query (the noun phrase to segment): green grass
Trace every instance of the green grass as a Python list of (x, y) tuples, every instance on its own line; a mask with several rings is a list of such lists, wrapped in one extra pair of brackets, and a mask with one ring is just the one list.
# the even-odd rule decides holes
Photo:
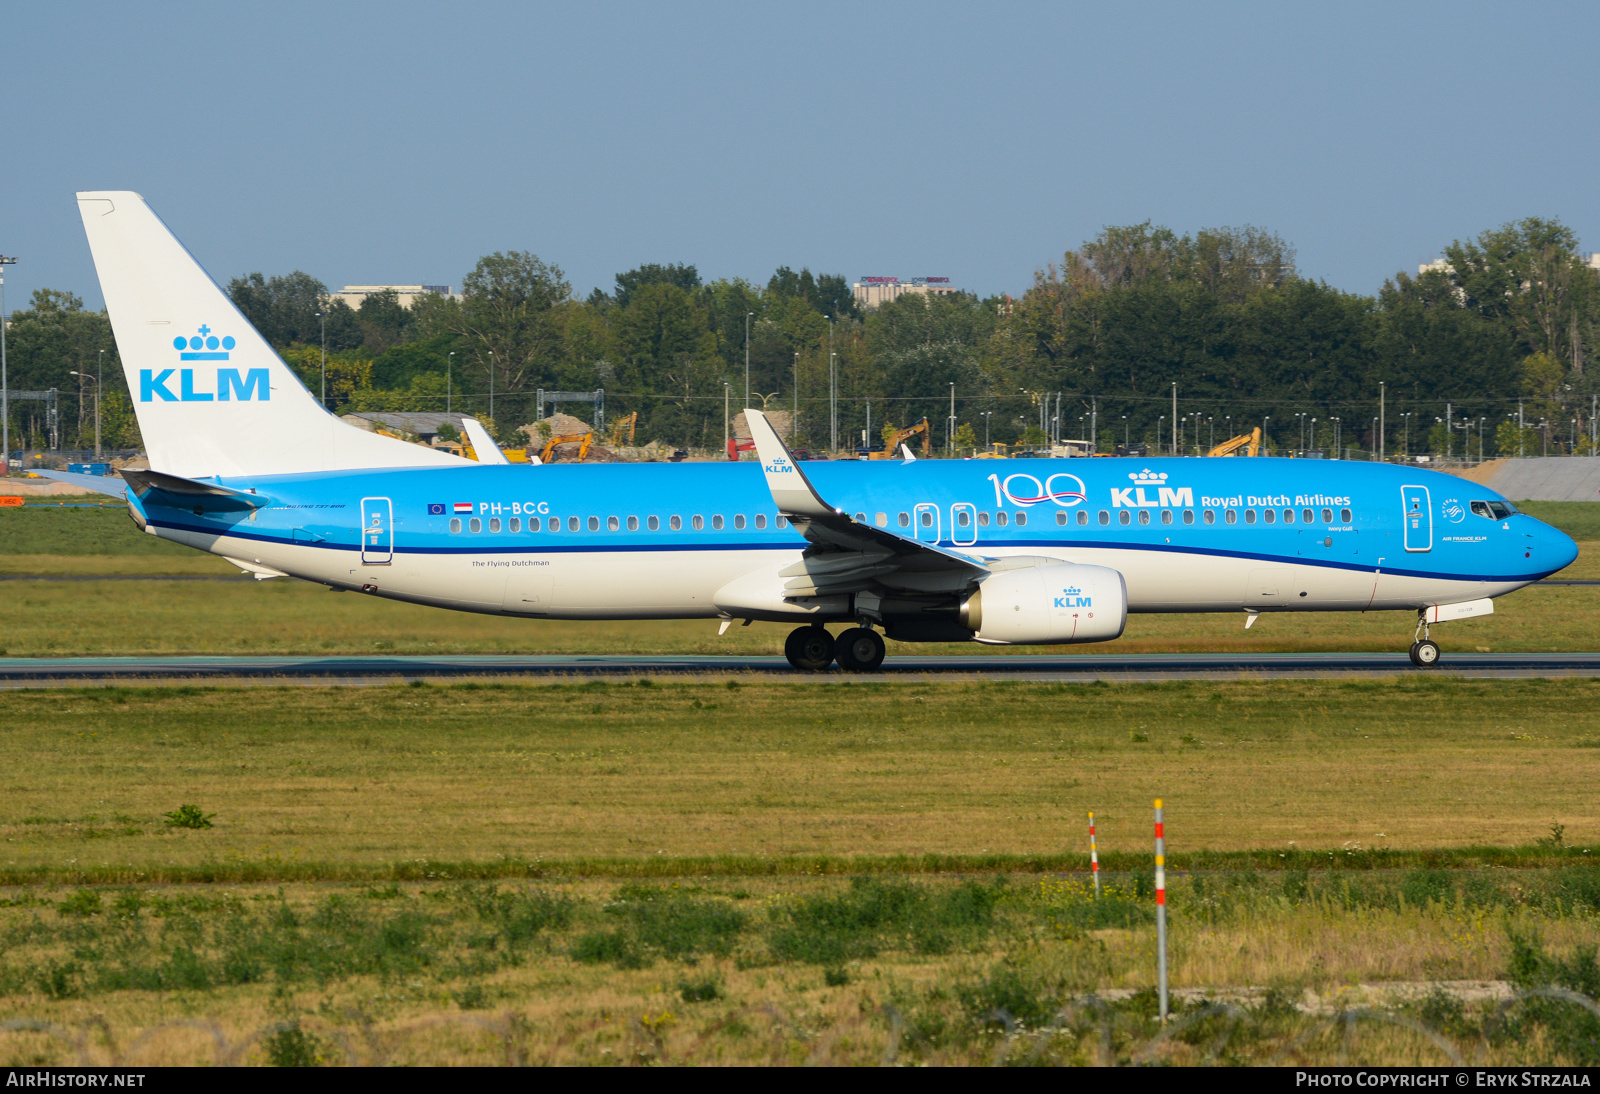
[[(194, 550), (142, 532), (134, 525), (125, 506), (102, 508), (66, 508), (39, 499), (21, 507), (0, 509), (0, 555), (136, 555), (194, 556)], [(74, 504), (89, 499), (74, 499), (66, 499)]]
[(1545, 501), (1516, 501), (1518, 509), (1565, 532), (1575, 540), (1584, 541), (1600, 540), (1600, 503), (1595, 502)]
[[(0, 736), (8, 745), (7, 793), (0, 803), (0, 878), (309, 879), (319, 877), (522, 876), (560, 870), (766, 872), (884, 869), (1060, 869), (1083, 854), (1085, 812), (1094, 810), (1107, 863), (1148, 850), (1151, 799), (1164, 796), (1174, 861), (1221, 852), (1276, 856), (1284, 867), (1369, 860), (1380, 866), (1430, 865), (1437, 849), (1511, 848), (1501, 865), (1562, 861), (1600, 843), (1589, 791), (1600, 775), (1600, 682), (1582, 679), (1490, 681), (1414, 677), (1368, 682), (1077, 685), (891, 682), (827, 686), (759, 681), (339, 688), (107, 688), (0, 692)], [(212, 818), (211, 829), (170, 827), (163, 818), (185, 804)], [(1559, 846), (1533, 847), (1556, 823), (1564, 826)]]

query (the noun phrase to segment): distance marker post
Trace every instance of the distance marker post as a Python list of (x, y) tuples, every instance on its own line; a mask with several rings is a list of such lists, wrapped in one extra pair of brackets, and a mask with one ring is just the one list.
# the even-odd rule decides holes
[(1159, 998), (1160, 1019), (1164, 1024), (1168, 1017), (1168, 979), (1167, 956), (1166, 897), (1164, 858), (1163, 804), (1161, 799), (1155, 799), (1154, 805), (1155, 817), (1155, 888), (1156, 900)]
[(1093, 811), (1088, 813), (1089, 827), (1089, 837), (1094, 898), (1099, 900), (1101, 887), (1097, 854), (1095, 825)]

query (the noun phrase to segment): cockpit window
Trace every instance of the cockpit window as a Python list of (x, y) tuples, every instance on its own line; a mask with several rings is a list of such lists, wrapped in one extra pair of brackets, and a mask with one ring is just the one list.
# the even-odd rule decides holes
[(1516, 512), (1515, 508), (1511, 503), (1504, 501), (1491, 501), (1475, 500), (1470, 503), (1471, 511), (1475, 514), (1494, 520), (1504, 520)]

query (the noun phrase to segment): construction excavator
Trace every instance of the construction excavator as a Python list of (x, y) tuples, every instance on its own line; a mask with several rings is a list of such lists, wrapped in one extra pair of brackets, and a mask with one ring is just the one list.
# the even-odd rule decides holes
[(585, 458), (594, 440), (594, 434), (592, 430), (581, 434), (571, 434), (553, 435), (544, 446), (540, 456), (540, 463), (548, 463), (552, 462), (556, 447), (562, 443), (580, 442), (580, 448), (576, 458), (579, 463)]
[(613, 447), (632, 447), (635, 443), (638, 413), (636, 411), (618, 418), (612, 424), (609, 441)]
[(924, 418), (919, 422), (897, 431), (887, 438), (882, 451), (872, 451), (868, 457), (873, 460), (883, 460), (899, 458), (901, 445), (920, 434), (921, 438), (921, 456), (926, 459), (931, 455), (930, 428), (928, 419)]
[(1237, 455), (1241, 448), (1246, 449), (1245, 455), (1252, 457), (1259, 456), (1261, 437), (1261, 429), (1257, 427), (1252, 429), (1250, 433), (1237, 436), (1218, 445), (1211, 449), (1207, 455), (1213, 457)]

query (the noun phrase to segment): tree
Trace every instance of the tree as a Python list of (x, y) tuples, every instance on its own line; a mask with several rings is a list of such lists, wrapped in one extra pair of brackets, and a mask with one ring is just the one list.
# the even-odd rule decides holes
[(700, 286), (700, 278), (695, 266), (691, 264), (669, 265), (645, 264), (625, 273), (616, 274), (616, 288), (613, 299), (617, 306), (626, 308), (635, 293), (646, 286), (660, 284), (674, 285), (686, 292), (691, 292)]
[(231, 280), (226, 288), (230, 298), (261, 335), (274, 347), (285, 347), (295, 343), (320, 344), (322, 326), (317, 316), (323, 309), (328, 290), (323, 283), (305, 272), (297, 270), (287, 275), (266, 278), (258, 271)]
[(554, 367), (560, 355), (562, 326), (554, 311), (569, 298), (571, 289), (558, 266), (548, 264), (530, 252), (511, 251), (484, 256), (464, 279), (462, 307), (440, 313), (447, 328), (460, 337), (471, 363), (486, 375), (492, 372), (495, 390), (511, 394), (524, 390)]

